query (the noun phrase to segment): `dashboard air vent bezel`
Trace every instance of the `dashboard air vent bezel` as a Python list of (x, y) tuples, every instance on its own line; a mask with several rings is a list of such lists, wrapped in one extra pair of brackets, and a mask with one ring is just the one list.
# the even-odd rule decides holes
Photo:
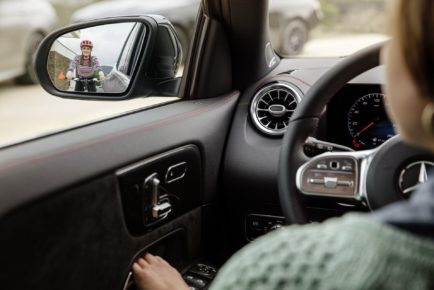
[[(269, 136), (283, 136), (294, 110), (295, 110), (302, 98), (303, 93), (295, 86), (291, 84), (279, 81), (277, 82), (270, 83), (261, 88), (254, 96), (250, 106), (250, 115), (253, 123), (259, 131)], [(291, 97), (290, 108), (286, 106), (286, 109), (291, 109), (291, 115), (282, 117), (282, 121), (277, 124), (278, 126), (283, 123), (285, 127), (274, 129), (269, 127), (273, 122), (266, 124), (261, 121), (270, 117), (264, 118), (263, 114), (267, 114), (271, 115), (270, 109), (267, 113), (262, 107), (260, 114), (258, 110), (261, 103), (269, 105), (271, 101), (279, 100), (285, 98)], [(292, 107), (293, 101), (295, 102), (295, 107)], [(273, 93), (277, 91), (277, 99), (276, 97), (276, 93)], [(281, 95), (283, 91), (285, 95)], [(276, 118), (280, 117), (274, 116)]]

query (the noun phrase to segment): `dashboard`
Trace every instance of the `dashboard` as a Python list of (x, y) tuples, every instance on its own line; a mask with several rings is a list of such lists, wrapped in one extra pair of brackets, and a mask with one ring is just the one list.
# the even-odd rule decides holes
[(385, 96), (381, 91), (380, 85), (360, 84), (348, 84), (339, 91), (333, 98), (327, 107), (326, 118), (326, 135), (328, 141), (346, 146), (358, 151), (376, 148), (395, 135), (395, 129), (392, 123), (388, 117), (385, 110)]
[[(251, 217), (282, 217), (278, 187), (279, 166), (283, 133), (273, 135), (258, 129), (258, 122), (278, 132), (283, 124), (287, 125), (293, 111), (294, 101), (301, 104), (312, 87), (331, 68), (342, 59), (327, 59), (283, 59), (275, 71), (259, 80), (244, 90), (241, 96), (233, 118), (231, 129), (228, 137), (222, 177), (222, 190), (228, 202), (228, 212), (233, 213), (232, 220), (238, 220), (239, 232), (244, 233), (248, 228), (247, 222), (251, 221)], [(338, 90), (326, 107), (318, 125), (317, 132), (312, 136), (318, 140), (345, 146), (357, 151), (376, 148), (395, 135), (394, 126), (385, 113), (385, 97), (380, 89), (384, 81), (384, 67), (380, 66), (360, 75)], [(305, 201), (309, 208), (311, 219), (317, 221), (340, 215), (350, 210), (356, 210), (354, 206), (321, 199), (310, 199)], [(330, 150), (319, 143), (323, 147), (319, 151)], [(287, 86), (291, 88), (283, 93)]]
[[(230, 205), (229, 212), (237, 213), (234, 219), (238, 219), (242, 225), (240, 232), (244, 232), (246, 216), (257, 214), (269, 216), (282, 216), (278, 191), (279, 164), (281, 159), (282, 134), (272, 135), (258, 129), (254, 116), (256, 113), (257, 121), (271, 129), (280, 130), (281, 124), (287, 124), (293, 110), (294, 101), (302, 103), (309, 91), (324, 74), (342, 59), (283, 59), (275, 71), (259, 80), (244, 90), (235, 111), (227, 143), (222, 180), (222, 190)], [(380, 66), (358, 76), (339, 89), (328, 104), (319, 122), (316, 134), (312, 136), (318, 140), (345, 146), (357, 151), (376, 148), (395, 135), (394, 127), (386, 114), (384, 96), (380, 88), (384, 81), (384, 67)], [(316, 214), (315, 220), (320, 220), (324, 217), (336, 216), (354, 208), (321, 200), (311, 201), (312, 214)], [(285, 85), (291, 88), (284, 93)], [(276, 87), (276, 83), (284, 86)], [(254, 112), (255, 104), (259, 104)], [(330, 150), (322, 145), (322, 149)]]

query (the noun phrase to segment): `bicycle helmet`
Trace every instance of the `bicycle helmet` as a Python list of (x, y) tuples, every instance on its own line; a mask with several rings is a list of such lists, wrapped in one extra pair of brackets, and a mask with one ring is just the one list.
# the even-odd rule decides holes
[(81, 40), (80, 47), (80, 48), (84, 46), (86, 46), (92, 48), (93, 48), (93, 43), (89, 40), (83, 40), (82, 42)]

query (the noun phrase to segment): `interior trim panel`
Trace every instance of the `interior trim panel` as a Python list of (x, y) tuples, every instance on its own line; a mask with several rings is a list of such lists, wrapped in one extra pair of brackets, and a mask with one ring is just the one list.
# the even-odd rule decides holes
[(209, 202), (217, 191), (217, 177), (228, 130), (239, 93), (234, 92), (227, 95), (199, 101), (182, 101), (143, 111), (36, 140), (0, 150), (0, 192), (2, 192), (0, 203), (0, 217), (18, 207), (79, 183), (111, 172), (149, 156), (186, 144), (196, 144), (203, 155), (204, 185), (203, 202)]

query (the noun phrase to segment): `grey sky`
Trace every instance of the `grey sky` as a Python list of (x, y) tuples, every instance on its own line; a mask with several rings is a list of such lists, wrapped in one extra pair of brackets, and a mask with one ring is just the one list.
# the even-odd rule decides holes
[(59, 38), (59, 42), (68, 47), (77, 54), (81, 54), (80, 43), (83, 40), (90, 40), (94, 44), (93, 48), (92, 55), (98, 57), (101, 65), (106, 65), (113, 66), (117, 61), (126, 38), (133, 27), (135, 23), (131, 22), (127, 23), (120, 23), (104, 25), (79, 30), (77, 34), (80, 38), (72, 37), (70, 33)]

